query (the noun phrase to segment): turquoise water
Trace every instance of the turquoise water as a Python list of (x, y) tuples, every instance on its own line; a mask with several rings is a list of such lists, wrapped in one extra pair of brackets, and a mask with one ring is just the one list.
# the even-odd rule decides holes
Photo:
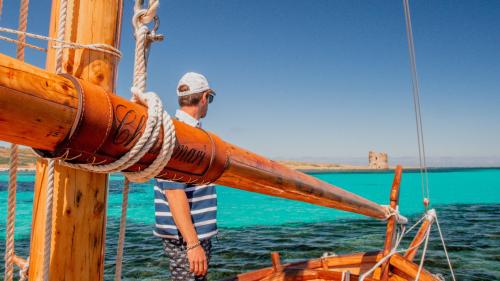
[[(269, 262), (268, 254), (270, 250), (293, 251), (284, 255), (285, 261), (316, 257), (325, 251), (345, 252), (380, 249), (384, 236), (383, 223), (357, 215), (289, 200), (281, 199), (224, 187), (218, 187), (219, 208), (218, 213), (218, 222), (221, 229), (220, 243), (216, 243), (211, 275), (212, 279), (217, 279), (253, 268), (268, 266)], [(470, 259), (489, 262), (480, 265), (487, 270), (488, 279), (500, 280), (498, 269), (500, 260), (500, 169), (444, 169), (429, 172), (431, 205), (435, 206), (451, 241), (459, 245), (451, 245), (452, 255), (460, 261), (469, 253)], [(124, 274), (133, 279), (139, 278), (155, 280), (168, 277), (166, 264), (159, 241), (151, 239), (154, 220), (152, 184), (135, 184), (131, 190), (128, 215), (126, 253), (125, 263), (129, 265)], [(387, 204), (393, 176), (391, 172), (313, 173), (318, 178), (382, 204)], [(21, 173), (18, 178), (19, 186), (16, 224), (17, 250), (19, 254), (26, 256), (29, 243), (34, 173)], [(106, 280), (112, 278), (114, 252), (121, 202), (121, 175), (111, 175), (110, 180), (108, 215)], [(415, 219), (422, 211), (422, 198), (419, 173), (405, 172), (402, 179), (400, 211), (405, 215)], [(7, 193), (7, 173), (0, 173), (0, 248), (4, 249), (4, 239)], [(431, 269), (446, 273), (446, 264), (442, 264), (438, 241), (434, 241), (435, 255), (440, 262), (430, 262)], [(467, 280), (482, 280), (470, 275), (471, 269), (465, 270), (470, 263), (463, 262), (463, 269), (457, 270)], [(476, 231), (488, 228), (488, 231), (473, 239), (465, 230)], [(481, 244), (479, 248), (470, 249), (483, 237), (491, 241), (488, 247)], [(254, 248), (256, 243), (261, 245), (259, 249)], [(468, 220), (458, 223), (463, 218)]]

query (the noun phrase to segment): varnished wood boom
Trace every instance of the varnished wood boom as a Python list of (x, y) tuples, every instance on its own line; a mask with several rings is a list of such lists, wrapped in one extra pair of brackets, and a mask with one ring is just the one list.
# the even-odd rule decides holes
[[(39, 149), (48, 156), (65, 158), (80, 163), (106, 163), (118, 158), (130, 149), (142, 133), (147, 115), (146, 108), (105, 91), (100, 87), (73, 77), (57, 75), (0, 54), (0, 140), (9, 141)], [(176, 181), (197, 183), (214, 182), (218, 184), (343, 210), (381, 219), (385, 218), (384, 207), (373, 202), (298, 171), (292, 170), (275, 162), (223, 141), (214, 134), (174, 121), (177, 141), (173, 156), (159, 177)], [(160, 140), (137, 164), (130, 168), (131, 171), (142, 169), (154, 160), (161, 146)]]

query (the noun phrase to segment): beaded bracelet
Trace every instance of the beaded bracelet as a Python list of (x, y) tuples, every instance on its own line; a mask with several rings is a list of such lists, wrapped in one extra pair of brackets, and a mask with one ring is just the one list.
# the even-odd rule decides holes
[(201, 245), (200, 241), (198, 241), (198, 242), (192, 245), (187, 247), (186, 250), (187, 251), (189, 251)]

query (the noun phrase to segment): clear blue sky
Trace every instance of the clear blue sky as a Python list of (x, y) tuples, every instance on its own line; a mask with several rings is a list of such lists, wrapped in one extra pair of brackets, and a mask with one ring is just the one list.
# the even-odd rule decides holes
[[(204, 123), (205, 128), (238, 145), (273, 158), (313, 159), (334, 159), (354, 157), (366, 157), (369, 150), (387, 151), (392, 157), (417, 155), (415, 125), (411, 93), (405, 29), (401, 1), (200, 1), (160, 1), (161, 32), (167, 36), (165, 41), (154, 45), (150, 55), (149, 89), (160, 93), (169, 112), (173, 113), (176, 107), (175, 87), (179, 78), (187, 71), (201, 72), (207, 76), (218, 94)], [(428, 157), (500, 157), (500, 1), (428, 1), (411, 1), (418, 71), (420, 76), (423, 123)], [(133, 1), (126, 0), (121, 48), (124, 54), (119, 70), (118, 94), (128, 97), (131, 83), (133, 56), (133, 41), (130, 22)], [(47, 34), (51, 1), (32, 1), (28, 30), (36, 33)], [(16, 27), (17, 20), (17, 1), (5, 1), (1, 26)], [(45, 56), (29, 50), (26, 58), (28, 62), (43, 66)], [(14, 44), (0, 42), (0, 52), (14, 55)]]

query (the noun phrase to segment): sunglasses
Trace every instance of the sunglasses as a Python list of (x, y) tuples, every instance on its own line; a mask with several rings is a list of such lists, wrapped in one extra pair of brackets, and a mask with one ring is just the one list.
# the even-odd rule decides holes
[(212, 103), (214, 99), (214, 95), (212, 93), (208, 93), (208, 97), (207, 95), (208, 99), (208, 103)]

